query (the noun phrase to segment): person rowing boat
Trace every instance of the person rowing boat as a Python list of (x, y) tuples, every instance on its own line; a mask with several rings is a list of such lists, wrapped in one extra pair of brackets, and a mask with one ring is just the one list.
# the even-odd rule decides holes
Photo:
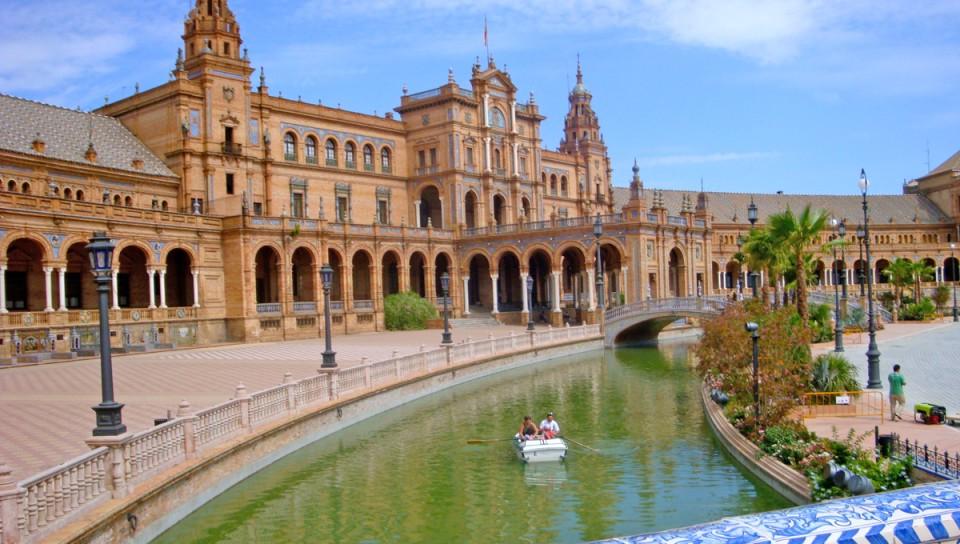
[(517, 435), (522, 440), (529, 440), (535, 438), (540, 432), (540, 430), (534, 422), (531, 416), (527, 415), (524, 418)]

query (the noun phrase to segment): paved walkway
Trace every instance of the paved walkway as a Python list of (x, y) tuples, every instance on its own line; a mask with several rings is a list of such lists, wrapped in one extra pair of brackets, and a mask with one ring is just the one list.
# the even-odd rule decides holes
[[(878, 417), (866, 418), (819, 418), (806, 420), (807, 427), (823, 436), (830, 436), (834, 426), (842, 437), (851, 427), (858, 433), (870, 431), (879, 423), (881, 433), (898, 433), (902, 437), (952, 452), (960, 452), (960, 428), (943, 425), (929, 426), (913, 422), (913, 404), (921, 402), (929, 402), (946, 406), (948, 414), (960, 413), (960, 325), (947, 321), (929, 324), (901, 323), (888, 325), (878, 335), (878, 345), (881, 353), (880, 370), (885, 403), (887, 401), (888, 387), (887, 378), (894, 364), (899, 364), (906, 381), (905, 392), (907, 403), (902, 413), (903, 421), (889, 422), (889, 405), (886, 404), (887, 418), (881, 425)], [(868, 334), (845, 335), (845, 356), (858, 367), (861, 382), (866, 382), (867, 376), (866, 354)], [(833, 343), (814, 345), (814, 354), (833, 350)]]
[[(165, 417), (168, 410), (175, 412), (180, 401), (186, 399), (198, 410), (232, 398), (237, 384), (243, 383), (250, 393), (280, 384), (286, 371), (298, 379), (316, 374), (324, 347), (322, 338), (278, 343), (245, 344), (153, 353), (114, 356), (115, 393), (118, 401), (124, 403), (123, 418), (130, 432), (152, 427), (154, 418)], [(90, 437), (95, 421), (91, 407), (100, 402), (99, 358), (38, 365), (0, 368), (0, 413), (4, 414), (0, 428), (0, 460), (7, 463), (18, 480), (88, 451), (84, 440)], [(338, 365), (347, 366), (359, 364), (364, 356), (372, 362), (390, 358), (395, 350), (400, 356), (418, 351), (422, 344), (430, 348), (439, 345), (441, 330), (365, 333), (335, 337)], [(525, 328), (508, 326), (455, 328), (454, 341), (506, 335)]]

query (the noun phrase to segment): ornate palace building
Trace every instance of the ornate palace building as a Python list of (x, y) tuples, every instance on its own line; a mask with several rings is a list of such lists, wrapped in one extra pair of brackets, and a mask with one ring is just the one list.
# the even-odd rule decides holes
[[(558, 149), (545, 150), (540, 129), (544, 117), (531, 93), (523, 100), (507, 72), (498, 69), (493, 59), (473, 66), (470, 81), (461, 86), (452, 75), (438, 88), (403, 96), (394, 112), (378, 117), (271, 95), (261, 68), (258, 78), (242, 46), (240, 27), (225, 0), (198, 0), (184, 23), (183, 46), (168, 82), (87, 113), (0, 95), (0, 358), (65, 356), (96, 348), (97, 301), (85, 244), (93, 231), (105, 231), (117, 241), (110, 312), (115, 346), (126, 348), (317, 337), (323, 321), (319, 269), (328, 262), (335, 270), (331, 291), (333, 327), (340, 333), (382, 329), (384, 296), (409, 289), (442, 306), (441, 274), (449, 273), (454, 315), (483, 314), (511, 323), (527, 319), (527, 309), (554, 325), (595, 319), (596, 256), (601, 254), (606, 306), (650, 298), (731, 293), (748, 278), (735, 259), (738, 236), (748, 231), (747, 206), (754, 201), (760, 212), (759, 225), (769, 213), (812, 204), (847, 222), (852, 247), (858, 247), (855, 225), (861, 217), (860, 197), (683, 192), (645, 188), (635, 165), (629, 189), (616, 188), (598, 118), (579, 65)], [(950, 248), (960, 216), (960, 157), (954, 156), (939, 168), (905, 186), (905, 195), (870, 197), (875, 277), (896, 256), (928, 260), (937, 270), (937, 282), (956, 280), (956, 261)], [(818, 282), (826, 287), (843, 275), (853, 290), (862, 278), (863, 260), (856, 254), (841, 260), (824, 257), (818, 265)], [(592, 225), (598, 214), (604, 228), (598, 243)], [(535, 281), (531, 300), (523, 286), (530, 276)]]

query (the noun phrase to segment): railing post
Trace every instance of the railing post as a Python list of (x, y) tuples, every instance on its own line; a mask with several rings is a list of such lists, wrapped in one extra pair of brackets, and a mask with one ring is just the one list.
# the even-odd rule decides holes
[(293, 379), (293, 374), (287, 371), (284, 375), (282, 384), (286, 386), (287, 400), (287, 408), (289, 412), (295, 412), (297, 409), (296, 383)]
[(92, 448), (105, 447), (110, 449), (110, 466), (105, 468), (106, 473), (104, 478), (111, 491), (112, 498), (117, 499), (127, 497), (129, 490), (126, 476), (127, 468), (127, 460), (125, 454), (125, 447), (131, 435), (120, 435), (118, 436), (106, 436), (93, 438), (86, 441), (87, 445)]
[(514, 350), (516, 347), (516, 331), (511, 331), (510, 336), (511, 344), (510, 342), (511, 350)]
[(490, 346), (490, 350), (491, 354), (492, 355), (496, 353), (496, 344), (493, 333), (488, 333), (487, 340)]
[(565, 322), (564, 325), (566, 337), (567, 340), (570, 340), (572, 332), (570, 326), (569, 322)]
[(235, 392), (235, 399), (239, 399), (240, 403), (241, 426), (249, 431), (251, 427), (250, 420), (251, 422), (250, 413), (250, 398), (245, 385), (241, 384), (236, 385)]
[(535, 331), (528, 331), (529, 336), (530, 340), (530, 344), (531, 348), (536, 346), (537, 344), (537, 332)]
[(184, 446), (185, 456), (188, 460), (195, 456), (196, 449), (195, 422), (198, 418), (192, 413), (191, 404), (186, 400), (182, 400), (178, 406), (177, 419), (183, 419)]
[(2, 538), (2, 544), (16, 544), (20, 542), (20, 530), (19, 525), (20, 507), (25, 490), (17, 486), (10, 468), (4, 463), (0, 461), (0, 523), (3, 529)]
[(473, 357), (474, 347), (472, 343), (472, 339), (469, 335), (464, 342), (468, 345), (467, 356), (467, 360), (471, 360)]
[(368, 357), (361, 357), (361, 365), (363, 369), (363, 382), (365, 390), (371, 388), (371, 380), (369, 360)]
[(452, 350), (453, 346), (449, 344), (442, 346), (445, 348), (445, 352), (446, 364), (449, 368), (453, 363), (452, 359), (452, 355), (453, 351)]

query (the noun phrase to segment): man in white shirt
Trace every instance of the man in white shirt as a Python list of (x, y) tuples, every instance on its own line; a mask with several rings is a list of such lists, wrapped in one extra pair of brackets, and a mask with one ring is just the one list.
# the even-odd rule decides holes
[(554, 413), (550, 411), (540, 425), (540, 429), (546, 439), (552, 438), (559, 434), (560, 430), (559, 424), (557, 422), (554, 418)]

